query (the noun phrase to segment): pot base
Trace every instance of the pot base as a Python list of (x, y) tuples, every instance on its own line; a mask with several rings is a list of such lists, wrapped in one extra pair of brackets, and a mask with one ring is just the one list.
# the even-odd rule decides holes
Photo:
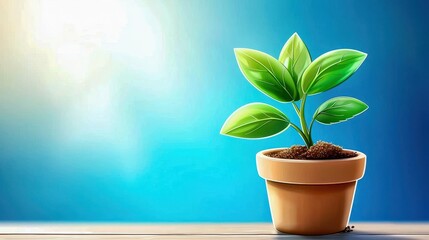
[(344, 230), (348, 223), (356, 185), (356, 181), (345, 183), (336, 184), (314, 185), (293, 184), (276, 182), (268, 180), (266, 181), (271, 213), (275, 227), (278, 231), (286, 233), (304, 235), (319, 235), (336, 233)]

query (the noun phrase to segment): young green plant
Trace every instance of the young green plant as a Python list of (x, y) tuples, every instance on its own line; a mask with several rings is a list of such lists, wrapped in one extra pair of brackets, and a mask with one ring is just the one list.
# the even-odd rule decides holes
[(286, 115), (275, 107), (262, 103), (251, 103), (241, 107), (231, 114), (222, 127), (221, 134), (239, 138), (254, 139), (270, 137), (285, 131), (290, 126), (295, 129), (304, 141), (307, 147), (313, 146), (312, 131), (313, 125), (316, 121), (323, 124), (333, 124), (345, 121), (365, 111), (369, 107), (363, 102), (353, 97), (336, 97), (328, 100), (320, 105), (314, 113), (309, 125), (306, 120), (305, 109), (307, 97), (327, 91), (339, 85), (349, 78), (361, 65), (368, 54), (356, 50), (348, 49), (340, 49), (331, 51), (324, 54), (312, 61), (310, 54), (305, 44), (296, 32), (285, 43), (278, 59), (260, 51), (242, 48), (234, 49), (239, 68), (247, 80), (257, 89), (274, 100), (284, 103), (291, 103), (300, 121), (299, 125), (292, 123)]

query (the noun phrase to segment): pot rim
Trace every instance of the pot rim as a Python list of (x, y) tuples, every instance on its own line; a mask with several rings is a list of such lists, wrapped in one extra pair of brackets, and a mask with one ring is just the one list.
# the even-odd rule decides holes
[(260, 151), (256, 154), (257, 170), (260, 176), (265, 179), (271, 181), (284, 183), (297, 184), (318, 185), (346, 183), (356, 181), (362, 178), (365, 172), (366, 160), (366, 155), (358, 151), (346, 149), (344, 150), (355, 151), (358, 155), (350, 158), (336, 159), (305, 160), (295, 159), (285, 159), (266, 156), (265, 153), (283, 149), (285, 148), (273, 148)]
[(360, 159), (364, 156), (366, 159), (366, 155), (362, 152), (350, 149), (345, 149), (343, 150), (356, 152), (358, 155), (354, 157), (347, 158), (333, 159), (289, 159), (272, 157), (265, 155), (267, 153), (285, 149), (287, 148), (285, 147), (282, 148), (272, 148), (263, 150), (258, 152), (257, 156), (269, 159), (269, 160), (283, 162), (288, 162), (292, 161), (296, 163), (316, 163), (327, 161), (332, 162), (351, 161)]

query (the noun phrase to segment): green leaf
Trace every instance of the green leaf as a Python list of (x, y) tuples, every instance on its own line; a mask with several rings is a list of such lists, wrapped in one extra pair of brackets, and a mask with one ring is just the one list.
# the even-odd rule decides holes
[(235, 49), (236, 59), (243, 74), (249, 82), (259, 90), (268, 96), (280, 102), (290, 102), (295, 99), (296, 91), (295, 85), (289, 72), (283, 64), (268, 54), (258, 51), (250, 49)]
[(299, 100), (301, 98), (302, 94), (301, 88), (299, 83), (301, 75), (311, 62), (311, 57), (306, 45), (302, 40), (296, 32), (286, 42), (282, 49), (279, 57), (279, 61), (283, 63), (289, 71), (296, 85), (298, 90), (299, 90), (295, 100)]
[(241, 138), (264, 138), (278, 134), (287, 129), (290, 124), (289, 119), (279, 110), (269, 105), (262, 103), (252, 103), (243, 106), (232, 113), (230, 117), (225, 122), (220, 132), (221, 134)]
[(355, 116), (360, 114), (369, 108), (364, 102), (357, 99), (350, 97), (337, 97), (329, 100), (320, 105), (314, 114), (313, 118), (317, 120), (318, 122), (326, 124), (332, 124), (342, 122), (354, 117)]
[(328, 90), (340, 84), (349, 78), (360, 66), (366, 58), (367, 54), (359, 51), (347, 49), (340, 49), (325, 53), (312, 62), (303, 73), (301, 83), (302, 91), (309, 95), (320, 93)]

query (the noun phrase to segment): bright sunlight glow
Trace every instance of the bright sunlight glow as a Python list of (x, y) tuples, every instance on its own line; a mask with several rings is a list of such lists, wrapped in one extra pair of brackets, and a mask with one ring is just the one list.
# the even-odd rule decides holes
[(162, 63), (164, 51), (161, 31), (158, 23), (153, 16), (141, 7), (137, 7), (135, 2), (114, 0), (98, 1), (71, 0), (44, 0), (31, 3), (33, 12), (34, 23), (32, 37), (37, 46), (50, 49), (55, 57), (58, 67), (77, 80), (83, 80), (88, 75), (94, 55), (103, 52), (119, 55), (136, 63), (150, 73), (156, 71)]
[[(137, 133), (138, 131), (119, 106), (126, 105), (127, 97), (117, 90), (119, 86), (126, 87), (135, 84), (140, 95), (164, 96), (166, 87), (161, 81), (168, 78), (159, 77), (165, 65), (165, 47), (161, 25), (145, 2), (114, 0), (93, 1), (79, 0), (41, 0), (27, 2), (25, 15), (31, 47), (43, 63), (42, 76), (43, 86), (49, 94), (52, 102), (57, 103), (61, 112), (57, 131), (59, 148), (77, 148), (95, 144), (112, 146), (126, 160), (120, 163), (126, 174), (132, 177), (140, 172), (144, 164), (138, 158), (142, 150), (137, 146), (144, 141)], [(163, 89), (158, 87), (164, 85)]]

